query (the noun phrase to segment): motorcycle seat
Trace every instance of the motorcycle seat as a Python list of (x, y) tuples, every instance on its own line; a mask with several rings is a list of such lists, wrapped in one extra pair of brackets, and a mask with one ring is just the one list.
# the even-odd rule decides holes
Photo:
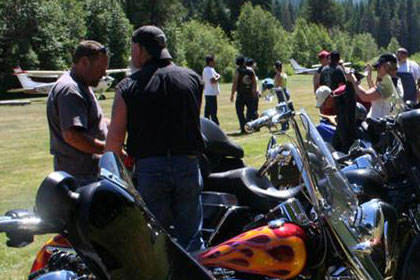
[(240, 206), (248, 206), (258, 211), (267, 212), (281, 202), (295, 196), (300, 191), (301, 187), (296, 187), (284, 190), (279, 190), (275, 188), (269, 179), (265, 176), (262, 177), (258, 176), (258, 169), (247, 167), (224, 172), (211, 174), (204, 182), (205, 191), (214, 191), (225, 192), (233, 194), (237, 197)]
[(200, 118), (200, 123), (202, 136), (206, 146), (206, 153), (208, 152), (219, 155), (224, 156), (230, 156), (234, 157), (243, 158), (244, 152), (242, 148), (234, 142), (230, 141), (226, 134), (213, 122), (205, 118)]

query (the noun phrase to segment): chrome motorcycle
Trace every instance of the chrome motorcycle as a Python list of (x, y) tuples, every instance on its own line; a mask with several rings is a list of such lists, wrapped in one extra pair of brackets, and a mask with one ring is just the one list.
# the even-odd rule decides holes
[[(420, 246), (418, 234), (404, 242), (398, 238), (402, 235), (400, 231), (408, 229), (401, 227), (399, 215), (394, 207), (381, 199), (376, 198), (360, 203), (358, 198), (362, 190), (361, 186), (349, 183), (326, 144), (322, 139), (307, 114), (303, 111), (296, 113), (289, 109), (287, 104), (279, 104), (276, 109), (277, 113), (268, 118), (263, 117), (247, 125), (251, 131), (263, 126), (272, 127), (287, 121), (295, 132), (294, 140), (295, 144), (269, 145), (267, 153), (269, 158), (283, 158), (288, 162), (291, 157), (302, 175), (302, 183), (292, 189), (299, 188), (305, 199), (290, 199), (280, 204), (270, 214), (268, 226), (259, 227), (238, 237), (232, 239), (210, 249), (199, 256), (199, 262), (210, 267), (222, 267), (246, 273), (252, 273), (286, 279), (420, 279), (419, 269), (417, 265)], [(266, 255), (273, 256), (275, 260), (262, 261)], [(299, 229), (293, 229), (289, 224), (299, 225)], [(300, 247), (300, 241), (303, 241), (305, 250)], [(286, 241), (290, 236), (298, 239)], [(276, 192), (273, 186), (268, 191)], [(283, 243), (278, 242), (281, 235)], [(291, 230), (296, 233), (287, 235)], [(268, 270), (268, 263), (272, 265)]]

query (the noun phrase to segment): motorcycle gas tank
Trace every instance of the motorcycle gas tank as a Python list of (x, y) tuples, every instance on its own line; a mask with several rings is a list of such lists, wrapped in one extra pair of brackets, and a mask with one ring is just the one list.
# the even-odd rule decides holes
[(142, 279), (146, 280), (173, 279), (213, 279), (191, 256), (175, 243), (158, 224), (151, 213), (145, 208), (144, 203), (133, 196), (125, 189), (109, 180), (104, 179), (97, 183), (86, 186), (79, 191), (78, 207), (72, 221), (68, 227), (69, 235), (69, 241), (82, 256), (88, 265), (90, 270), (101, 279)]
[(306, 235), (303, 229), (296, 225), (291, 223), (284, 223), (281, 221), (272, 221), (270, 225), (250, 230), (204, 252), (198, 256), (198, 261), (205, 266), (212, 267), (223, 267), (246, 273), (263, 275), (264, 276), (285, 279), (289, 279), (297, 276), (302, 272), (306, 264), (307, 259), (306, 240)]

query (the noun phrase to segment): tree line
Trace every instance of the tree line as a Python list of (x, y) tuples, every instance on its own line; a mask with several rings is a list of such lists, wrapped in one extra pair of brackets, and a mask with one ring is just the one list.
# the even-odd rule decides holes
[(129, 58), (130, 38), (133, 29), (145, 24), (154, 24), (164, 29), (168, 38), (169, 49), (177, 63), (191, 68), (200, 73), (204, 65), (204, 57), (209, 54), (215, 54), (217, 61), (217, 69), (226, 81), (230, 81), (233, 75), (235, 57), (239, 54), (254, 58), (258, 65), (258, 76), (272, 75), (274, 60), (286, 61), (292, 57), (306, 67), (317, 62), (316, 54), (322, 49), (339, 50), (345, 60), (351, 61), (357, 65), (362, 65), (384, 51), (395, 51), (400, 45), (405, 47), (412, 53), (419, 51), (420, 29), (420, 0), (340, 0), (250, 0), (94, 0), (0, 0), (0, 89), (7, 87), (14, 81), (7, 73), (11, 73), (14, 66), (19, 65), (27, 69), (67, 69), (71, 63), (71, 54), (73, 49), (81, 39), (92, 39), (97, 40), (109, 46), (113, 55), (110, 62), (110, 68), (126, 67)]

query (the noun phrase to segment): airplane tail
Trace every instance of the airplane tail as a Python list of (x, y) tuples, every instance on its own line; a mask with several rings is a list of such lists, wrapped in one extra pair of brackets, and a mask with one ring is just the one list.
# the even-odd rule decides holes
[(17, 67), (13, 68), (14, 72), (14, 74), (18, 79), (24, 89), (32, 89), (36, 86), (40, 84), (36, 82), (31, 79), (26, 72), (22, 70), (18, 65)]
[(305, 70), (305, 68), (298, 64), (296, 60), (292, 59), (288, 60), (290, 61), (291, 65), (295, 72), (297, 72)]

